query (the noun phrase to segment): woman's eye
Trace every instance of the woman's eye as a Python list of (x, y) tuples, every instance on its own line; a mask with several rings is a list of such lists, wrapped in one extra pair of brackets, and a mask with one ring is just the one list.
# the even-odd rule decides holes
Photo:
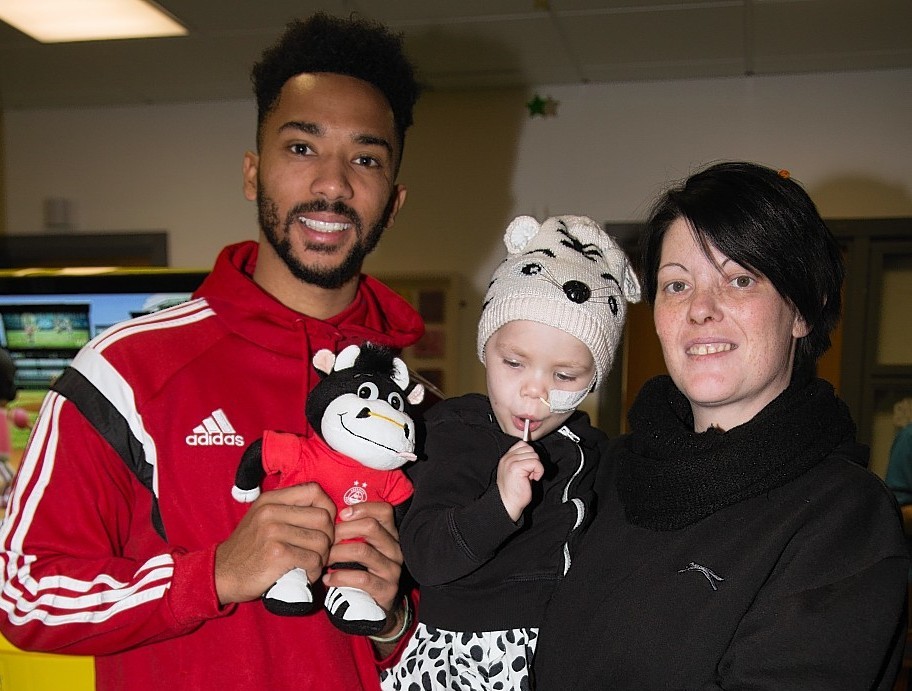
[(682, 281), (672, 281), (666, 284), (665, 290), (670, 293), (678, 293), (683, 292), (686, 288), (686, 283)]
[(363, 383), (358, 387), (357, 394), (359, 398), (370, 400), (377, 399), (379, 391), (376, 385), (372, 383)]
[(738, 288), (749, 288), (754, 284), (755, 280), (754, 278), (748, 275), (741, 275), (734, 278), (731, 283)]

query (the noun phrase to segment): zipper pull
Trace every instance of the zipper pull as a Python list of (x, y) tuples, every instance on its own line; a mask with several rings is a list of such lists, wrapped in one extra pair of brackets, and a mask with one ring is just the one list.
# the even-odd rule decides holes
[(579, 443), (581, 438), (574, 434), (567, 426), (563, 426), (557, 430), (558, 432), (575, 443)]

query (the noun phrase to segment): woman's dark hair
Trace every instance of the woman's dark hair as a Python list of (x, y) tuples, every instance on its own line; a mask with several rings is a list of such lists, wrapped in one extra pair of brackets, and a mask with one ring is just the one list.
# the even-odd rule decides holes
[(401, 160), (406, 131), (413, 121), (412, 111), (420, 93), (413, 66), (404, 53), (401, 36), (392, 33), (383, 24), (360, 18), (341, 19), (318, 12), (306, 20), (297, 20), (290, 23), (276, 44), (266, 50), (251, 72), (258, 112), (258, 142), (263, 121), (276, 105), (282, 88), (290, 78), (303, 73), (331, 73), (349, 76), (368, 82), (381, 91), (389, 103), (394, 117)]
[(684, 183), (667, 191), (655, 204), (649, 216), (641, 243), (643, 290), (646, 301), (654, 305), (657, 289), (657, 278), (663, 238), (670, 225), (678, 219), (686, 220), (708, 257), (712, 247), (744, 267), (766, 277), (783, 298), (797, 309), (809, 329), (809, 334), (797, 341), (794, 371), (813, 371), (817, 360), (830, 346), (830, 334), (839, 320), (844, 269), (840, 248), (807, 193), (786, 172), (747, 162), (725, 162), (713, 165), (687, 178)]

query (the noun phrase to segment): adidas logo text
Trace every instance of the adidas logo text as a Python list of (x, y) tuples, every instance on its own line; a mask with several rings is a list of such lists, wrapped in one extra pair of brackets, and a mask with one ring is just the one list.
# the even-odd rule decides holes
[(216, 409), (202, 423), (194, 428), (192, 433), (186, 436), (185, 441), (190, 446), (243, 446), (245, 442), (244, 437), (236, 432), (222, 409)]

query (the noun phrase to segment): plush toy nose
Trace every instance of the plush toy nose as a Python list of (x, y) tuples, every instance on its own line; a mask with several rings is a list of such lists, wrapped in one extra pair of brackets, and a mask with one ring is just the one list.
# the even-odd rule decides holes
[(577, 304), (582, 304), (589, 300), (591, 296), (591, 290), (587, 284), (577, 280), (570, 280), (563, 284), (562, 289), (569, 300)]
[(386, 421), (394, 425), (403, 429), (406, 438), (409, 438), (409, 430), (408, 425), (394, 419), (373, 411), (366, 407), (365, 406), (356, 416), (356, 418), (376, 417)]

